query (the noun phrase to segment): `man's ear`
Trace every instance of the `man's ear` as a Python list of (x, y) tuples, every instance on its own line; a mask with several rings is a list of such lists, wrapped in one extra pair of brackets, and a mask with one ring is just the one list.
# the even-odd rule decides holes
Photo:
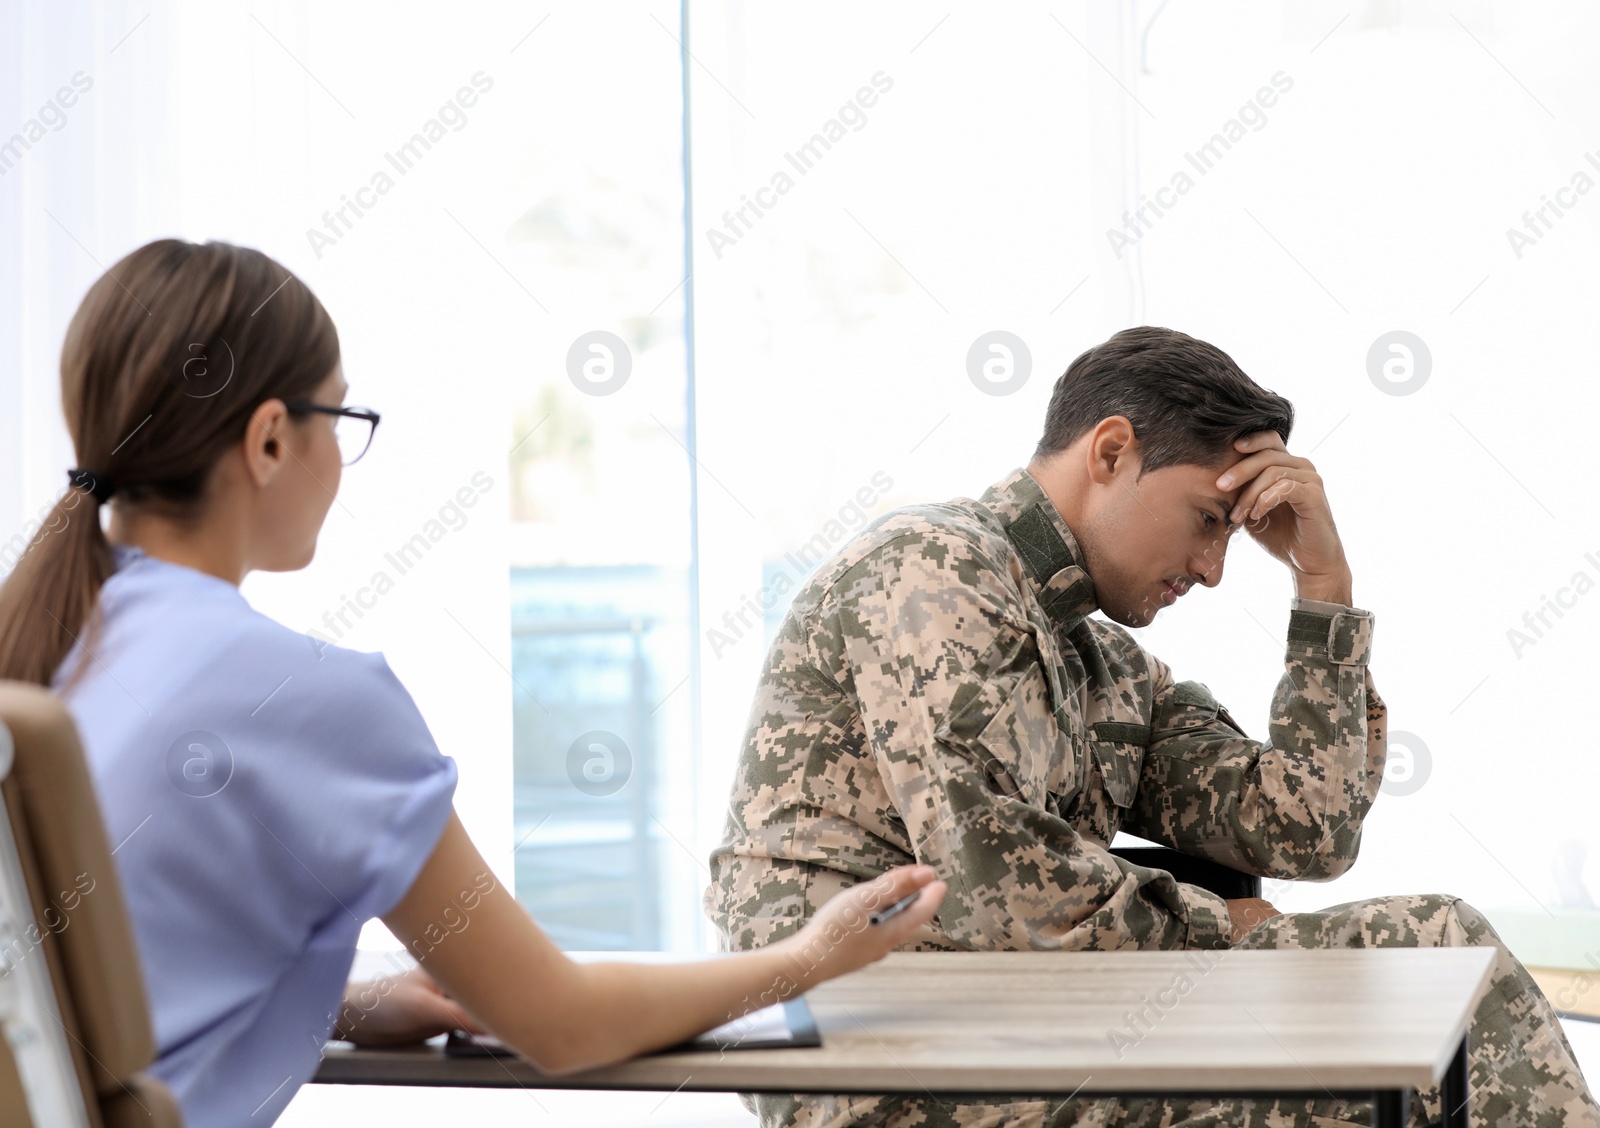
[(1086, 467), (1090, 480), (1101, 485), (1109, 484), (1120, 470), (1124, 472), (1138, 463), (1137, 444), (1130, 421), (1125, 416), (1115, 415), (1101, 420), (1090, 433), (1086, 449)]
[(282, 399), (267, 399), (257, 407), (249, 419), (241, 446), (245, 468), (250, 480), (258, 487), (265, 487), (278, 472), (290, 456), (285, 439), (285, 433), (289, 425), (289, 414)]

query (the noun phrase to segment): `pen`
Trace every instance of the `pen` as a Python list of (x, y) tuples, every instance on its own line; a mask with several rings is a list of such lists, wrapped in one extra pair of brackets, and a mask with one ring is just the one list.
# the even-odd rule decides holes
[(921, 889), (905, 896), (883, 910), (871, 913), (869, 917), (869, 924), (873, 926), (880, 925), (911, 906), (920, 895)]

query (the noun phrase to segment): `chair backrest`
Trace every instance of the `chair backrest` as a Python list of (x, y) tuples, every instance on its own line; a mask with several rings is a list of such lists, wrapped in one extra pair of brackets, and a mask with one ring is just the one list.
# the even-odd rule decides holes
[(174, 1098), (155, 1078), (141, 1072), (154, 1058), (155, 1048), (143, 979), (110, 845), (75, 727), (63, 704), (41, 686), (0, 681), (0, 925), (0, 1023), (6, 1036), (0, 1048), (0, 1122), (25, 1128), (86, 1125), (92, 1128), (181, 1128), (181, 1114)]

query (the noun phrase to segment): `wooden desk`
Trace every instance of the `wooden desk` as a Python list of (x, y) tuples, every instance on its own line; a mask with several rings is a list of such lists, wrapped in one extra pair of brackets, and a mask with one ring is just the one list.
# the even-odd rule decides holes
[[(1490, 947), (1212, 952), (894, 953), (876, 965), (817, 987), (806, 996), (825, 1042), (821, 1048), (660, 1053), (581, 1073), (551, 1078), (521, 1058), (446, 1057), (438, 1044), (370, 1051), (332, 1043), (314, 1080), (323, 1083), (735, 1092), (935, 1094), (939, 1096), (1205, 1095), (1332, 1097), (1374, 1102), (1379, 1127), (1403, 1125), (1411, 1089), (1443, 1084), (1447, 1126), (1467, 1126), (1466, 1034), (1475, 995), (1490, 975), (1495, 953)], [(1146, 1021), (1130, 1021), (1144, 1007)]]

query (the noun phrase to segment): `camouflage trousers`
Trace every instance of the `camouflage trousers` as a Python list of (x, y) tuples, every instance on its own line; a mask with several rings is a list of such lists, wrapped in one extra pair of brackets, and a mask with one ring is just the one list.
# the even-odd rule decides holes
[[(1600, 1113), (1547, 998), (1477, 909), (1458, 898), (1440, 895), (1373, 897), (1319, 911), (1280, 915), (1260, 924), (1232, 947), (1256, 949), (1493, 945), (1499, 953), (1490, 978), (1478, 996), (1469, 1030), (1470, 1121), (1474, 1128), (1600, 1128)], [(1219, 1098), (1079, 1098), (1063, 1101), (1021, 1096), (977, 1103), (941, 1101), (935, 1098), (856, 1095), (822, 1097), (743, 1094), (741, 1098), (767, 1128), (1173, 1128), (1334, 1128), (1372, 1124), (1371, 1104), (1337, 1099), (1256, 1100)], [(1425, 1128), (1443, 1117), (1438, 1087), (1413, 1092), (1407, 1128)]]

